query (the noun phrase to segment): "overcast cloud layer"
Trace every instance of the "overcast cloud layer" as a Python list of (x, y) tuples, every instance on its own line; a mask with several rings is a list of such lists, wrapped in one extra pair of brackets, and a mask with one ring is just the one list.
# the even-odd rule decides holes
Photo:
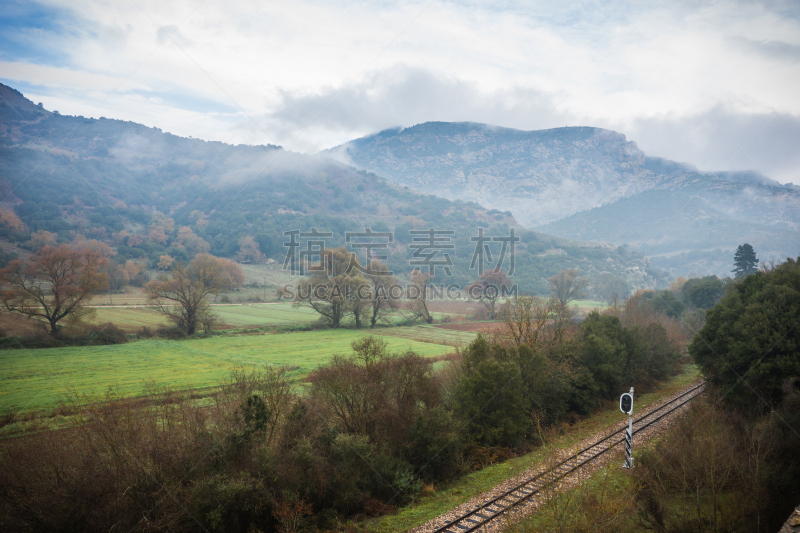
[(27, 97), (61, 113), (131, 120), (178, 134), (232, 143), (275, 144), (310, 153), (389, 127), (411, 125), (430, 120), (483, 122), (528, 130), (571, 125), (607, 127), (626, 134), (647, 153), (697, 165), (702, 170), (754, 169), (782, 182), (800, 183), (800, 4), (796, 2), (577, 2), (565, 7), (559, 2), (366, 2), (308, 1), (257, 3), (235, 0), (26, 2), (5, 0), (0, 18), (0, 81), (21, 90)]

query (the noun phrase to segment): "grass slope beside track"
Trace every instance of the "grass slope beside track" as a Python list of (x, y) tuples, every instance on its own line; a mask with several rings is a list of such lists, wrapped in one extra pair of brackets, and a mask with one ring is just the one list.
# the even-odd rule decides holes
[[(289, 366), (294, 368), (294, 376), (302, 377), (326, 362), (335, 354), (351, 354), (351, 342), (370, 334), (363, 330), (323, 330), (317, 331), (264, 335), (221, 336), (177, 341), (151, 339), (120, 345), (10, 350), (0, 351), (0, 367), (3, 371), (0, 381), (0, 414), (13, 409), (23, 411), (55, 409), (59, 403), (77, 395), (101, 399), (110, 388), (123, 395), (137, 396), (145, 393), (147, 384), (178, 389), (190, 387), (200, 389), (218, 386), (236, 367), (257, 367), (265, 365)], [(399, 337), (384, 336), (390, 351), (399, 352), (410, 349), (424, 356), (438, 356), (454, 351), (451, 346)]]

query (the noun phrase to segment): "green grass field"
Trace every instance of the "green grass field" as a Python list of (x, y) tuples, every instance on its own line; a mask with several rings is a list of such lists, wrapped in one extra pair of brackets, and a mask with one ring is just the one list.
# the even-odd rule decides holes
[(588, 312), (595, 309), (600, 310), (604, 309), (609, 307), (607, 303), (599, 301), (593, 300), (574, 300), (569, 303), (569, 307), (570, 306), (579, 310)]
[(239, 306), (215, 306), (214, 311), (220, 318), (221, 323), (233, 325), (238, 327), (245, 326), (277, 326), (313, 323), (319, 321), (320, 315), (308, 307), (295, 307), (290, 303), (278, 303), (276, 304), (247, 304)]
[[(280, 302), (278, 303), (219, 304), (212, 304), (213, 311), (218, 316), (220, 325), (238, 328), (243, 327), (271, 327), (312, 324), (320, 320), (320, 315), (307, 306), (296, 307), (290, 302)], [(135, 331), (142, 327), (157, 328), (170, 325), (164, 316), (145, 306), (137, 307), (95, 307), (95, 317), (90, 321), (97, 324), (111, 322), (127, 331)], [(439, 321), (453, 314), (445, 313), (432, 313), (435, 320)], [(397, 323), (405, 319), (398, 313), (391, 316), (391, 323)], [(346, 326), (353, 321), (349, 316), (343, 322)]]
[[(309, 308), (303, 307), (295, 307), (289, 302), (270, 304), (214, 305), (213, 310), (219, 317), (220, 324), (236, 327), (259, 326), (276, 326), (299, 325), (313, 323), (319, 320), (320, 315)], [(145, 307), (97, 307), (93, 323), (99, 323), (112, 322), (123, 329), (131, 331), (144, 327), (157, 328), (169, 325), (165, 317), (149, 308)]]
[[(0, 413), (14, 409), (23, 411), (55, 409), (61, 401), (80, 396), (99, 400), (110, 388), (124, 395), (144, 395), (147, 383), (179, 389), (215, 387), (235, 368), (271, 365), (296, 367), (293, 375), (300, 378), (327, 361), (335, 354), (350, 354), (352, 342), (370, 333), (363, 330), (323, 330), (282, 334), (221, 336), (180, 341), (160, 340), (146, 340), (120, 345), (42, 349), (0, 350), (0, 366), (4, 369), (0, 383)], [(411, 349), (424, 356), (442, 355), (454, 351), (451, 346), (392, 336), (384, 336), (390, 350), (397, 352)]]
[(137, 330), (142, 327), (157, 328), (169, 325), (165, 316), (145, 307), (132, 307), (128, 308), (118, 307), (97, 307), (95, 310), (95, 315), (91, 322), (97, 324), (111, 322), (121, 328), (128, 330)]

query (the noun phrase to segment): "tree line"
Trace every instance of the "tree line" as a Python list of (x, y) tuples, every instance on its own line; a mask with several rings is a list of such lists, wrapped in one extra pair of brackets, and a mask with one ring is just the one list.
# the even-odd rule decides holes
[[(13, 260), (0, 271), (0, 302), (5, 310), (40, 321), (51, 338), (59, 340), (64, 337), (63, 323), (75, 326), (84, 323), (93, 313), (93, 309), (87, 306), (92, 297), (100, 293), (110, 290), (116, 269), (121, 268), (112, 262), (108, 251), (96, 241), (80, 241), (70, 244), (57, 245), (46, 242), (25, 260)], [(200, 252), (187, 265), (179, 262), (144, 285), (148, 299), (155, 309), (167, 316), (179, 330), (191, 336), (200, 324), (209, 329), (215, 320), (206, 296), (224, 290), (230, 290), (243, 284), (244, 275), (240, 266), (235, 262)]]

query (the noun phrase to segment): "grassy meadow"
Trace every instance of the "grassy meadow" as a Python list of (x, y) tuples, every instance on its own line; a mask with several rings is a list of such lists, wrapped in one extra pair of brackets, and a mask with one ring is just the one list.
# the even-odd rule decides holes
[[(307, 306), (296, 307), (292, 302), (273, 302), (275, 303), (212, 304), (214, 313), (219, 317), (219, 328), (224, 329), (234, 328), (296, 326), (318, 323), (320, 315)], [(111, 322), (128, 332), (134, 332), (143, 327), (156, 329), (170, 325), (164, 316), (144, 305), (138, 306), (94, 306), (95, 315), (90, 322), (97, 324)], [(436, 323), (458, 315), (458, 313), (444, 312), (431, 312)], [(400, 323), (405, 319), (398, 313), (391, 317), (392, 324)], [(348, 318), (344, 320), (345, 326), (351, 322)]]
[[(381, 335), (392, 351), (413, 350), (425, 356), (441, 356), (469, 343), (476, 337), (476, 330), (443, 328), (432, 325), (403, 326), (405, 318), (398, 312), (391, 320), (393, 326), (366, 330), (349, 329), (305, 331), (277, 334), (225, 335), (183, 340), (148, 339), (121, 345), (6, 350), (0, 352), (0, 364), (4, 371), (0, 386), (0, 413), (11, 411), (49, 411), (71, 398), (102, 399), (109, 390), (128, 396), (144, 395), (154, 387), (209, 389), (217, 386), (234, 368), (272, 365), (292, 367), (296, 378), (301, 379), (336, 353), (348, 354), (352, 341), (369, 334)], [(318, 322), (320, 316), (307, 306), (296, 307), (291, 302), (275, 301), (275, 288), (293, 280), (278, 264), (265, 265), (242, 265), (246, 279), (245, 288), (213, 299), (212, 306), (219, 319), (217, 329), (277, 328), (284, 329), (309, 326)], [(130, 334), (146, 327), (153, 331), (170, 325), (166, 318), (149, 307), (143, 289), (129, 286), (124, 294), (98, 295), (91, 303), (95, 313), (90, 322), (98, 324), (111, 322)], [(462, 301), (431, 301), (430, 308), (437, 325), (448, 320), (466, 321), (482, 308), (481, 303)], [(575, 303), (580, 312), (603, 305), (596, 302), (583, 301)], [(247, 299), (261, 299), (262, 303), (247, 303)]]
[[(0, 413), (11, 410), (26, 411), (50, 410), (76, 395), (100, 400), (110, 388), (119, 394), (136, 396), (146, 394), (149, 386), (202, 389), (217, 386), (235, 368), (267, 365), (290, 366), (296, 378), (301, 378), (330, 359), (333, 354), (351, 354), (350, 343), (370, 333), (364, 330), (339, 329), (277, 334), (218, 336), (177, 341), (160, 339), (143, 340), (120, 345), (6, 350), (0, 352), (0, 365), (3, 369), (3, 378), (0, 382)], [(403, 351), (410, 349), (424, 356), (438, 356), (455, 351), (451, 345), (415, 340), (406, 336), (384, 335), (390, 351)]]
[[(213, 305), (214, 312), (219, 318), (219, 324), (223, 327), (239, 328), (244, 327), (262, 327), (298, 325), (316, 323), (321, 315), (306, 307), (294, 307), (292, 303), (283, 302), (281, 303), (244, 304), (221, 304)], [(170, 325), (164, 316), (146, 307), (96, 307), (92, 322), (97, 323), (111, 322), (127, 331), (135, 331), (142, 327), (157, 328)]]

